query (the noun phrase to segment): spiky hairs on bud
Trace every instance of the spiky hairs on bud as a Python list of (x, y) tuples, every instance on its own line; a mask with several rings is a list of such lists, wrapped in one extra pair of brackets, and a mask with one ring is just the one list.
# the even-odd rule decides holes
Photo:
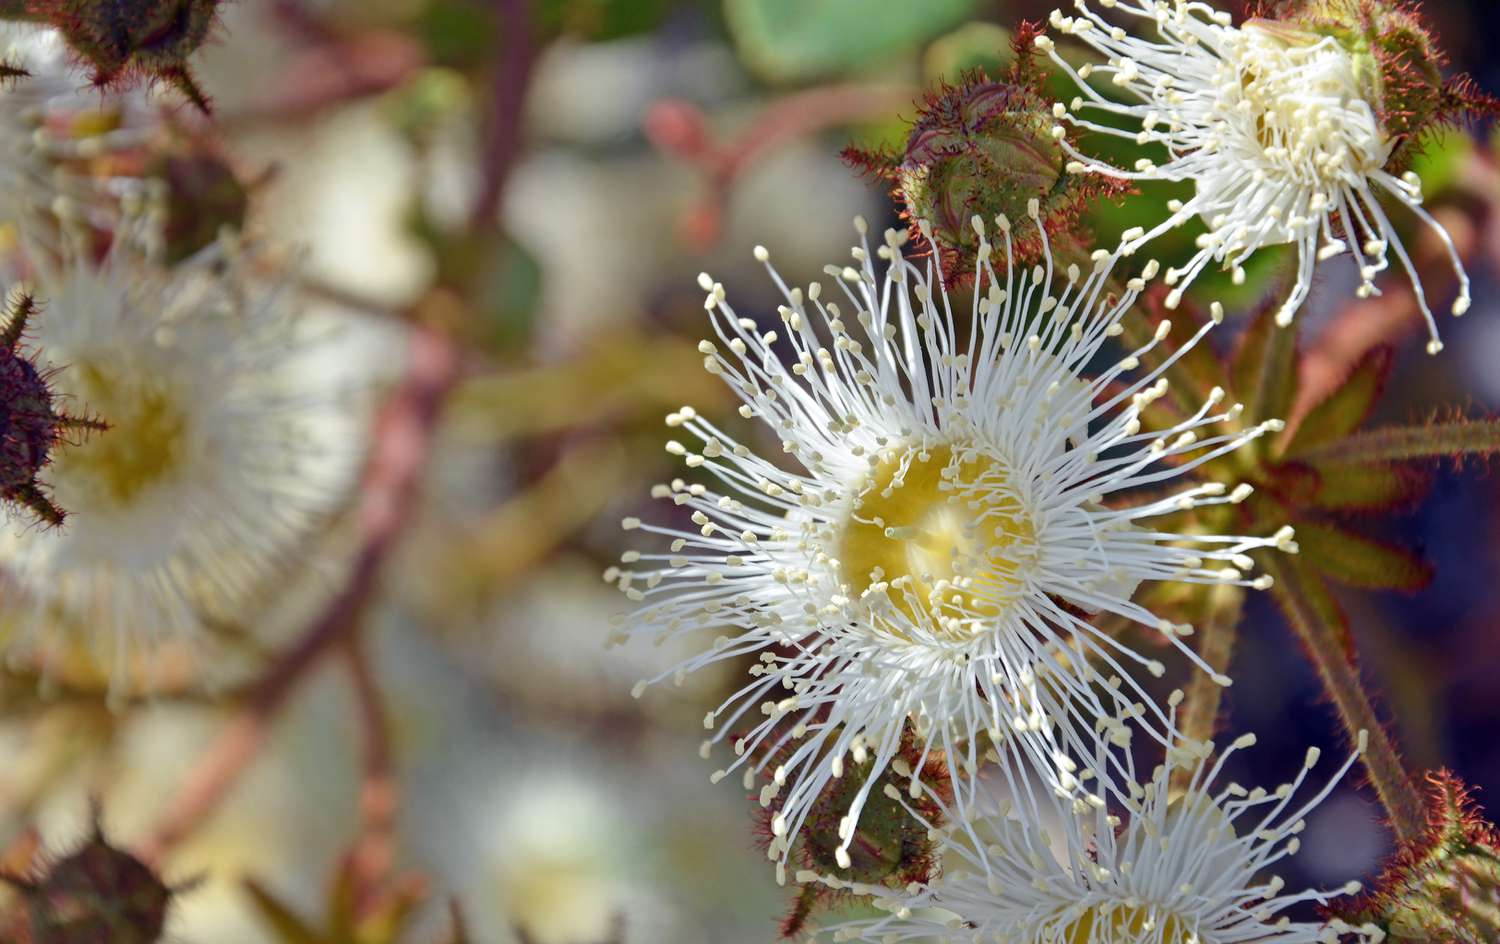
[[(1079, 215), (1091, 201), (1125, 192), (1125, 182), (1099, 174), (1069, 173), (1070, 159), (1054, 136), (1055, 120), (1035, 61), (1038, 26), (1022, 22), (1013, 40), (1014, 58), (1007, 74), (995, 81), (978, 69), (965, 72), (956, 86), (943, 81), (921, 100), (903, 153), (846, 148), (842, 155), (850, 165), (890, 183), (916, 240), (932, 238), (950, 285), (972, 273), (981, 239), (971, 224), (976, 216), (988, 224), (1002, 215), (1015, 222), (1027, 219), (1029, 202), (1038, 200), (1041, 217), (1049, 235), (1075, 230)], [(1043, 245), (1038, 235), (1021, 226), (1012, 247), (1016, 263), (1029, 266), (1039, 260)], [(917, 227), (916, 220), (927, 221), (928, 230)]]
[(1399, 851), (1366, 898), (1360, 902), (1353, 920), (1375, 923), (1386, 932), (1388, 941), (1410, 944), (1433, 941), (1474, 943), (1500, 941), (1500, 838), (1491, 824), (1485, 822), (1466, 785), (1447, 770), (1429, 774), (1428, 826), (1424, 835)]
[(46, 525), (56, 526), (63, 522), (66, 513), (49, 499), (38, 480), (39, 473), (49, 462), (54, 448), (74, 432), (105, 429), (105, 424), (95, 418), (71, 416), (59, 411), (48, 383), (49, 373), (41, 369), (21, 351), (20, 345), (28, 320), (36, 311), (35, 301), (24, 293), (11, 300), (0, 333), (0, 499), (27, 509)]
[(0, 875), (0, 879), (18, 891), (22, 900), (18, 944), (149, 944), (161, 941), (173, 897), (183, 888), (167, 885), (149, 865), (107, 842), (96, 805), (91, 835), (77, 850), (38, 870), (38, 874), (28, 877)]
[(1442, 71), (1447, 59), (1415, 5), (1397, 0), (1266, 0), (1254, 11), (1264, 18), (1262, 27), (1278, 22), (1315, 35), (1333, 37), (1353, 56), (1386, 135), (1397, 143), (1386, 169), (1396, 172), (1406, 169), (1425, 132), (1483, 114), (1496, 115), (1500, 103), (1476, 89), (1468, 75), (1445, 78)]
[(188, 60), (208, 38), (218, 20), (219, 0), (29, 0), (26, 18), (44, 21), (55, 27), (92, 71), (92, 81), (99, 87), (109, 87), (142, 78), (166, 83), (174, 87), (203, 112), (210, 112), (210, 103), (193, 74)]

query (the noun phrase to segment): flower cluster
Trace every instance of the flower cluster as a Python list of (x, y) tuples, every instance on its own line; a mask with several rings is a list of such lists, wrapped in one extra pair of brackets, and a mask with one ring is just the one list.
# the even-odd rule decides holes
[[(907, 258), (907, 233), (890, 230), (872, 247), (863, 220), (850, 264), (827, 266), (827, 282), (789, 286), (759, 246), (754, 252), (783, 297), (775, 320), (735, 310), (713, 277), (699, 276), (713, 336), (700, 344), (705, 368), (727, 384), (762, 431), (734, 432), (687, 406), (666, 417), (685, 475), (653, 490), (672, 510), (623, 522), (656, 537), (605, 574), (636, 606), (620, 619), (612, 641), (703, 639), (701, 653), (638, 684), (636, 691), (724, 661), (750, 665), (742, 686), (705, 716), (704, 758), (728, 744), (734, 757), (711, 779), (737, 774), (770, 813), (769, 852), (782, 882), (799, 848), (798, 885), (872, 896), (888, 917), (840, 926), (834, 940), (1084, 942), (1378, 941), (1384, 931), (1369, 922), (1292, 920), (1287, 909), (1359, 890), (1295, 891), (1268, 870), (1297, 851), (1306, 814), (1332, 791), (1367, 743), (1310, 799), (1298, 799), (1319, 750), (1292, 782), (1271, 791), (1222, 782), (1226, 758), (1255, 741), (1248, 733), (1223, 750), (1178, 725), (1180, 694), (1153, 695), (1167, 652), (1222, 687), (1231, 683), (1186, 642), (1196, 628), (1166, 615), (1158, 588), (1269, 588), (1251, 555), (1297, 553), (1293, 530), (1225, 534), (1218, 508), (1244, 502), (1252, 486), (1220, 479), (1234, 453), (1284, 424), (1246, 416), (1223, 390), (1172, 387), (1225, 314), (1217, 302), (1185, 337), (1144, 316), (1144, 293), (1160, 275), (1166, 311), (1211, 263), (1235, 273), (1263, 246), (1294, 244), (1300, 263), (1276, 321), (1284, 326), (1308, 296), (1316, 263), (1348, 251), (1359, 262), (1364, 295), (1395, 255), (1441, 348), (1420, 279), (1380, 198), (1390, 197), (1435, 231), (1459, 276), (1455, 315), (1470, 305), (1469, 283), (1452, 241), (1421, 203), (1420, 183), (1404, 166), (1411, 138), (1456, 107), (1451, 88), (1418, 109), (1414, 81), (1384, 53), (1393, 21), (1368, 4), (1330, 4), (1239, 25), (1201, 2), (1102, 2), (1153, 32), (1138, 37), (1077, 2), (1078, 16), (1052, 15), (1053, 30), (1097, 49), (1109, 62), (1075, 69), (1050, 36), (1022, 33), (1080, 86), (1072, 105), (1046, 105), (1024, 49), (1007, 85), (972, 76), (924, 104), (903, 158), (846, 152), (895, 181), (925, 255)], [(1117, 249), (1097, 249), (1047, 202), (1088, 192), (1071, 181), (1090, 172), (1128, 180), (1189, 181), (1196, 191), (1157, 225), (1128, 230)], [(891, 821), (928, 827), (917, 877), (868, 868), (872, 850), (890, 850)], [(1127, 171), (1086, 155), (1058, 121), (1156, 148)], [(1208, 226), (1191, 258), (1177, 267), (1126, 261), (1162, 234), (1198, 218)], [(1134, 767), (1139, 732), (1166, 761), (1144, 777)], [(1363, 16), (1364, 32), (1339, 29), (1339, 13)], [(1046, 173), (1008, 173), (1023, 154)], [(955, 208), (984, 208), (958, 229)], [(1050, 140), (1021, 140), (1046, 121)], [(1090, 85), (1092, 75), (1112, 78), (1109, 94)]]

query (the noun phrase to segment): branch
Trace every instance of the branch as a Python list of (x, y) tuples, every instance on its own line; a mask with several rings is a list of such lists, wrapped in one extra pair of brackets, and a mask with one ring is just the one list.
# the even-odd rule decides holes
[(525, 98), (536, 57), (530, 0), (493, 0), (503, 37), (499, 61), (492, 76), (490, 109), (485, 123), (480, 192), (472, 211), (470, 220), (473, 230), (493, 229), (502, 200), (504, 184), (520, 152), (521, 136), (518, 132), (523, 118)]
[(364, 755), (364, 771), (360, 794), (361, 830), (349, 857), (354, 893), (360, 911), (383, 891), (396, 859), (395, 825), (400, 802), (400, 792), (391, 748), (389, 720), (364, 639), (358, 634), (345, 637), (344, 654), (358, 708)]
[(139, 850), (142, 860), (156, 863), (218, 808), (240, 775), (263, 747), (272, 724), (300, 680), (357, 625), (357, 618), (375, 588), (382, 567), (415, 503), (442, 404), (458, 378), (458, 352), (447, 338), (429, 330), (417, 329), (413, 334), (407, 375), (386, 405), (379, 425), (358, 512), (361, 547), (346, 585), (293, 647), (282, 655), (249, 694), (245, 702), (184, 779), (177, 796), (168, 804), (163, 818)]
[(1393, 427), (1357, 432), (1341, 439), (1307, 449), (1296, 457), (1301, 461), (1336, 463), (1389, 462), (1500, 454), (1500, 419), (1484, 419), (1432, 424), (1428, 426)]

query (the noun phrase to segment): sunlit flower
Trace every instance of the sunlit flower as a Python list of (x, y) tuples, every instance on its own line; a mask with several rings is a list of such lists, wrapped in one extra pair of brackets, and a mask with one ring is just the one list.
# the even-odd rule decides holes
[(213, 631), (240, 625), (257, 595), (306, 550), (350, 486), (358, 455), (344, 382), (308, 369), (308, 358), (321, 346), (298, 321), (291, 279), (252, 277), (254, 250), (222, 241), (176, 267), (161, 267), (150, 258), (150, 232), (121, 234), (103, 260), (95, 264), (80, 244), (56, 260), (40, 255), (34, 283), (47, 315), (35, 321), (35, 341), (53, 362), (68, 365), (53, 378), (58, 395), (89, 406), (112, 428), (56, 455), (49, 473), (55, 499), (72, 514), (64, 528), (44, 530), (13, 520), (0, 538), (0, 567), (7, 607), (0, 634), (11, 660), (40, 660), (47, 671), (86, 651), (113, 669), (112, 690), (119, 694), (129, 674), (127, 662), (165, 643), (204, 644)]
[[(905, 942), (1012, 942), (1016, 944), (1232, 944), (1275, 941), (1284, 944), (1381, 940), (1374, 926), (1354, 927), (1336, 918), (1326, 922), (1294, 920), (1285, 913), (1295, 904), (1358, 892), (1357, 881), (1335, 890), (1290, 891), (1273, 869), (1298, 851), (1305, 817), (1326, 798), (1355, 761), (1356, 754), (1310, 799), (1297, 798), (1320, 753), (1312, 747), (1295, 780), (1272, 791), (1219, 782), (1226, 758), (1256, 740), (1246, 734), (1210, 762), (1210, 745), (1178, 746), (1150, 776), (1138, 782), (1126, 756), (1109, 762), (1125, 769), (1106, 775), (1099, 768), (1079, 773), (1083, 779), (1109, 779), (1114, 786), (1101, 795), (1049, 789), (1007, 768), (999, 799), (962, 821), (940, 830), (944, 875), (916, 893), (892, 896), (883, 891), (877, 903), (889, 916), (842, 925), (831, 935), (835, 941)], [(1172, 783), (1174, 774), (1189, 774), (1181, 790)]]
[[(1207, 224), (1194, 256), (1180, 269), (1167, 269), (1169, 309), (1210, 263), (1229, 269), (1237, 282), (1244, 278), (1243, 263), (1264, 247), (1291, 243), (1299, 254), (1295, 283), (1276, 318), (1287, 325), (1310, 292), (1316, 264), (1348, 251), (1360, 267), (1360, 297), (1378, 293), (1374, 280), (1394, 255), (1409, 276), (1431, 335), (1429, 351), (1441, 350), (1436, 323), (1415, 267), (1380, 199), (1390, 196), (1430, 227), (1445, 245), (1460, 282), (1452, 313), (1462, 315), (1471, 304), (1469, 281), (1449, 235), (1422, 205), (1421, 180), (1409, 170), (1397, 174), (1391, 159), (1400, 142), (1380, 118), (1374, 62), (1361, 62), (1335, 38), (1271, 20), (1252, 20), (1236, 28), (1228, 15), (1202, 3), (1101, 0), (1101, 5), (1153, 27), (1148, 39), (1107, 21), (1079, 0), (1077, 18), (1053, 13), (1053, 28), (1092, 46), (1108, 61), (1074, 70), (1043, 36), (1036, 41), (1076, 80), (1082, 95), (1055, 107), (1055, 114), (1080, 128), (1166, 148), (1163, 164), (1144, 156), (1126, 170), (1087, 156), (1068, 144), (1060, 126), (1054, 132), (1077, 161), (1073, 167), (1133, 180), (1191, 181), (1195, 187), (1191, 199), (1171, 203), (1172, 214), (1157, 226), (1127, 230), (1121, 249), (1130, 254), (1164, 232), (1196, 218)], [(1090, 76), (1107, 76), (1124, 101), (1115, 101), (1089, 85)], [(1081, 116), (1093, 112), (1111, 119), (1097, 122)]]
[[(1098, 252), (1088, 267), (1054, 265), (1034, 200), (1026, 226), (1043, 240), (1042, 264), (1029, 269), (1012, 265), (1011, 223), (1000, 216), (1001, 243), (980, 242), (972, 310), (955, 313), (930, 256), (925, 271), (901, 255), (904, 236), (891, 231), (873, 254), (862, 237), (851, 267), (828, 267), (834, 287), (791, 288), (767, 265), (785, 299), (779, 332), (739, 315), (727, 304), (723, 287), (702, 276), (716, 340), (701, 343), (709, 371), (722, 376), (743, 402), (742, 417), (761, 417), (799, 467), (793, 472), (759, 455), (689, 407), (667, 418), (692, 444), (669, 442), (694, 477), (655, 489), (691, 515), (691, 526), (626, 519), (624, 527), (662, 534), (671, 548), (630, 551), (608, 575), (640, 606), (618, 633), (662, 639), (721, 631), (708, 650), (655, 679), (684, 674), (720, 660), (757, 656), (750, 682), (704, 719), (717, 740), (732, 739), (747, 783), (769, 767), (762, 803), (782, 795), (773, 827), (782, 859), (816, 798), (849, 758), (874, 762), (840, 832), (843, 862), (870, 785), (895, 757), (909, 721), (927, 750), (940, 750), (959, 772), (972, 771), (985, 749), (977, 734), (998, 741), (1012, 729), (1090, 730), (1120, 703), (1142, 698), (1134, 670), (1161, 674), (1163, 665), (1089, 624), (1086, 614), (1107, 612), (1157, 628), (1186, 656), (1197, 659), (1179, 637), (1190, 630), (1162, 620), (1130, 599), (1143, 580), (1266, 585), (1243, 576), (1253, 547), (1291, 546), (1289, 530), (1270, 538), (1170, 534), (1152, 521), (1165, 513), (1244, 499), (1250, 487), (1207, 483), (1172, 488), (1175, 479), (1280, 423), (1229, 433), (1214, 425), (1240, 415), (1216, 390), (1196, 414), (1163, 433), (1142, 432), (1139, 413), (1168, 390), (1160, 368), (1131, 375), (1167, 332), (1085, 380), (1080, 372), (1100, 357), (1145, 283), (1138, 277), (1114, 294), (1111, 254)], [(1142, 709), (1166, 731), (1165, 715), (1154, 704)], [(1155, 493), (1132, 503), (1124, 494), (1143, 486)], [(991, 255), (1002, 250), (1008, 264), (992, 268)]]

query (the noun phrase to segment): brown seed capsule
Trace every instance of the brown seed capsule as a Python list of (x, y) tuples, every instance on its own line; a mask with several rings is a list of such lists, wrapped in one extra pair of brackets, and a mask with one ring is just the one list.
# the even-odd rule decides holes
[(172, 900), (181, 888), (169, 886), (146, 864), (106, 841), (96, 808), (92, 835), (80, 848), (47, 867), (36, 878), (1, 877), (21, 893), (20, 944), (152, 944), (161, 940)]

